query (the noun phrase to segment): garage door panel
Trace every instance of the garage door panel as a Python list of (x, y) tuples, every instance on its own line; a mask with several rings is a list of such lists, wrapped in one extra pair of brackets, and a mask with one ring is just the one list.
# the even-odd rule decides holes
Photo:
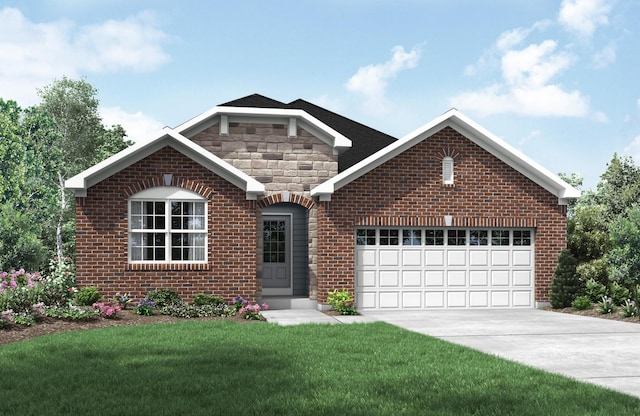
[(472, 308), (477, 307), (481, 308), (485, 308), (489, 306), (489, 291), (469, 291), (469, 306)]
[(372, 249), (362, 249), (356, 251), (356, 265), (361, 266), (376, 266), (376, 250)]
[(491, 291), (491, 306), (499, 308), (502, 307), (510, 307), (510, 291)]
[(513, 270), (513, 286), (531, 286), (533, 282), (532, 281), (532, 274), (530, 270)]
[(516, 307), (532, 307), (532, 291), (529, 290), (521, 291), (514, 290), (512, 294), (513, 306)]
[(440, 287), (444, 286), (444, 270), (432, 271), (427, 270), (425, 273), (425, 282), (426, 280), (425, 286), (430, 287)]
[(425, 308), (445, 308), (445, 301), (444, 303), (445, 296), (445, 291), (440, 291), (436, 292), (425, 292)]
[(394, 287), (394, 288), (399, 286), (399, 270), (393, 270), (391, 271), (387, 270), (381, 270), (379, 273), (380, 283), (380, 287)]
[(467, 306), (466, 304), (467, 292), (465, 291), (448, 291), (447, 294), (447, 307), (454, 308), (463, 308)]
[(422, 250), (402, 250), (402, 266), (422, 266)]
[(399, 266), (399, 250), (379, 250), (379, 266)]
[(471, 270), (469, 273), (469, 285), (472, 287), (485, 287), (489, 285), (488, 270)]
[(421, 298), (422, 300), (421, 292), (417, 291), (418, 292), (408, 292), (406, 291), (402, 293), (402, 308), (422, 308)]
[(356, 300), (358, 307), (368, 309), (377, 309), (376, 298), (378, 293), (374, 292), (361, 292), (356, 295)]
[(474, 266), (482, 266), (486, 267), (489, 266), (489, 250), (473, 250), (469, 252), (469, 265), (473, 267)]
[(508, 250), (495, 250), (491, 252), (491, 266), (495, 267), (496, 266), (509, 266), (509, 260), (510, 254)]
[(520, 266), (524, 266), (528, 267), (532, 266), (532, 252), (529, 250), (513, 250), (513, 265), (517, 267)]
[(396, 309), (400, 307), (399, 298), (399, 292), (380, 292), (379, 295), (379, 303), (381, 309)]
[(448, 250), (447, 255), (447, 266), (451, 267), (452, 266), (466, 266), (467, 250)]
[(447, 270), (447, 286), (466, 286), (466, 271), (462, 270)]
[(376, 287), (376, 272), (372, 270), (356, 271), (356, 286), (361, 287)]
[(422, 287), (421, 276), (421, 270), (402, 270), (402, 287)]
[(444, 249), (436, 249), (432, 250), (425, 250), (425, 265), (433, 267), (440, 267), (445, 266), (444, 259), (445, 258), (444, 253), (445, 253)]
[(507, 270), (491, 270), (491, 285), (494, 286), (509, 286), (509, 271)]

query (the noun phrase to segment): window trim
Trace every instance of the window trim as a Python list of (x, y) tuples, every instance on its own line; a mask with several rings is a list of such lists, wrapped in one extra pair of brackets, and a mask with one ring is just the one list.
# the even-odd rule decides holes
[[(127, 247), (127, 254), (128, 264), (170, 265), (187, 264), (208, 264), (209, 238), (208, 224), (209, 216), (208, 210), (209, 206), (208, 199), (194, 192), (179, 187), (161, 186), (143, 190), (131, 196), (128, 200), (127, 227), (128, 236)], [(204, 226), (202, 230), (172, 230), (171, 225), (171, 202), (198, 202), (204, 204)], [(132, 229), (132, 202), (162, 202), (165, 206), (165, 228), (162, 230), (157, 229), (147, 230)], [(154, 233), (157, 234), (163, 233), (165, 236), (165, 260), (132, 260), (132, 234)], [(176, 233), (204, 234), (204, 260), (172, 260), (172, 234)]]
[(442, 179), (444, 185), (454, 185), (454, 161), (453, 157), (449, 156), (445, 156), (442, 160)]

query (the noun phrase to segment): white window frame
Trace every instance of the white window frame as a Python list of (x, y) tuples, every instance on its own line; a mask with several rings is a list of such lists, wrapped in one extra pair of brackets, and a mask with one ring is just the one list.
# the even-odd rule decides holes
[[(197, 193), (182, 188), (166, 186), (161, 186), (147, 189), (139, 192), (130, 197), (128, 201), (128, 262), (131, 264), (204, 264), (208, 262), (208, 200)], [(183, 229), (177, 230), (172, 230), (171, 225), (171, 202), (195, 202), (204, 203), (204, 229), (188, 230)], [(161, 202), (165, 204), (165, 225), (164, 229), (132, 229), (132, 202)], [(165, 260), (132, 260), (132, 235), (139, 233), (164, 233), (165, 237)], [(172, 260), (172, 251), (171, 239), (172, 233), (183, 233), (204, 234), (204, 260)]]

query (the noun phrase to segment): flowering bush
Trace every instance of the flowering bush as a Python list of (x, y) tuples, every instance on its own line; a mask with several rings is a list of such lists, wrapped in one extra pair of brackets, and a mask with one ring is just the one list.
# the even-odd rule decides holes
[(240, 296), (238, 296), (233, 299), (233, 307), (235, 311), (236, 312), (237, 312), (242, 308), (249, 304), (249, 301), (245, 299)]
[(45, 307), (45, 315), (49, 317), (60, 319), (77, 320), (88, 320), (97, 318), (100, 316), (100, 312), (83, 308), (77, 306), (71, 305), (66, 306), (51, 306)]
[(638, 316), (638, 309), (634, 301), (627, 298), (622, 306), (622, 310), (620, 311), (620, 315), (623, 317), (634, 317)]
[(261, 305), (256, 303), (252, 305), (251, 303), (247, 302), (244, 306), (239, 309), (238, 312), (243, 318), (251, 320), (263, 320), (264, 318), (261, 313), (261, 310), (268, 310), (268, 306), (265, 302)]
[(615, 312), (615, 307), (613, 303), (612, 298), (607, 296), (603, 296), (602, 301), (596, 311), (600, 314), (611, 314), (614, 310)]
[(110, 319), (114, 319), (118, 318), (117, 313), (123, 309), (120, 305), (112, 305), (108, 303), (102, 302), (97, 302), (92, 305), (93, 309), (99, 312), (102, 317)]
[(140, 300), (135, 304), (134, 310), (137, 315), (146, 316), (152, 316), (153, 314), (154, 302), (148, 298), (144, 298)]
[(358, 315), (356, 308), (355, 299), (351, 296), (347, 290), (338, 291), (337, 289), (328, 293), (327, 303), (335, 309), (339, 313), (342, 315)]
[(9, 325), (13, 323), (14, 323), (14, 311), (12, 310), (6, 310), (2, 312), (0, 312), (0, 329), (5, 328)]
[(121, 306), (123, 310), (128, 308), (127, 307), (130, 302), (131, 301), (130, 296), (128, 293), (121, 295), (120, 293), (116, 293), (114, 300), (116, 304)]
[(60, 306), (66, 305), (74, 296), (77, 291), (75, 288), (75, 268), (71, 258), (67, 257), (61, 260), (56, 256), (49, 264), (49, 270), (43, 280), (43, 288), (40, 300), (49, 306), (57, 305)]

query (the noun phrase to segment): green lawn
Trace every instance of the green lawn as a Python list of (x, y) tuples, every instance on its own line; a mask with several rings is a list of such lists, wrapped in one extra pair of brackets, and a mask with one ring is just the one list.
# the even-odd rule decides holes
[(459, 346), (381, 323), (342, 325), (308, 325), (281, 327), (274, 324), (242, 324), (220, 321), (199, 322), (187, 321), (180, 323), (114, 328), (58, 334), (0, 347), (0, 415), (374, 415), (601, 415), (640, 414), (640, 400), (593, 386), (512, 363)]

